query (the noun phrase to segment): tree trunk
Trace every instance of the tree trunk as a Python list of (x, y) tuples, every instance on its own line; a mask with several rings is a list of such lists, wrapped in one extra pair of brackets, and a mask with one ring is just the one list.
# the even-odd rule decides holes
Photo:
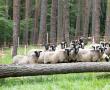
[(8, 19), (8, 14), (9, 6), (8, 8), (9, 0), (5, 0), (6, 8), (5, 9), (6, 15), (6, 19)]
[(25, 25), (24, 38), (24, 44), (27, 45), (28, 45), (29, 37), (29, 24), (30, 12), (30, 0), (25, 0)]
[(52, 0), (52, 4), (51, 13), (51, 21), (50, 34), (50, 43), (56, 44), (57, 40), (57, 10), (58, 0)]
[(58, 26), (56, 27), (58, 27), (57, 32), (57, 43), (62, 43), (60, 42), (64, 41), (64, 37), (63, 24), (63, 0), (58, 0), (58, 16), (57, 20), (58, 18), (57, 23)]
[(39, 32), (38, 27), (39, 29), (39, 22), (40, 10), (40, 1), (42, 0), (36, 0), (35, 13), (35, 21), (34, 25), (35, 23), (34, 27), (33, 40), (33, 44), (37, 44), (38, 40)]
[(76, 26), (75, 35), (75, 39), (78, 39), (79, 38), (81, 34), (80, 35), (81, 30), (80, 32), (81, 28), (81, 0), (78, 0), (77, 3), (78, 12), (76, 22)]
[(92, 2), (93, 6), (92, 15), (92, 37), (94, 38), (94, 42), (97, 43), (99, 43), (100, 39), (100, 12), (101, 4), (101, 0), (93, 0), (93, 4)]
[(46, 75), (61, 74), (76, 73), (92, 72), (110, 72), (110, 63), (106, 62), (84, 62), (80, 63), (80, 62), (78, 63), (70, 63), (54, 64), (35, 64), (31, 65), (33, 64), (29, 65), (0, 65), (0, 78), (13, 77), (28, 76), (42, 75)]
[(90, 13), (89, 2), (91, 1), (87, 0), (84, 0), (83, 3), (83, 36), (86, 40), (88, 38), (89, 24), (89, 19)]
[(13, 49), (12, 56), (18, 55), (17, 54), (18, 40), (18, 35), (20, 27), (20, 17), (19, 19), (20, 15), (19, 16), (20, 8), (20, 0), (13, 0)]
[(108, 42), (110, 41), (110, 0), (107, 0), (107, 4), (106, 17), (106, 21), (105, 34), (105, 41)]
[(70, 43), (69, 32), (70, 27), (69, 20), (69, 0), (63, 0), (64, 2), (63, 15), (63, 27), (65, 40), (68, 44)]
[(40, 24), (40, 28), (39, 35), (38, 44), (46, 44), (46, 21), (47, 17), (46, 19), (47, 15), (47, 4), (48, 0), (41, 0), (41, 11)]

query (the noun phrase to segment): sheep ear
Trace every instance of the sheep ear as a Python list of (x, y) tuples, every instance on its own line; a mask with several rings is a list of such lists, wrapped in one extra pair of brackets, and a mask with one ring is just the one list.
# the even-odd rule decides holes
[(107, 49), (105, 46), (104, 51)]
[(94, 50), (96, 49), (94, 48), (96, 47), (92, 46)]

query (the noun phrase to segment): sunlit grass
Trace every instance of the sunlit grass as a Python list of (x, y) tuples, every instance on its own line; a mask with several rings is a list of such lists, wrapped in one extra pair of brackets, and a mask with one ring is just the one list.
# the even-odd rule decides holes
[[(80, 73), (74, 74), (74, 73), (72, 74), (68, 74), (52, 75), (38, 76), (22, 77), (8, 78), (4, 79), (0, 79), (0, 90), (110, 90), (110, 73)], [(4, 49), (5, 56), (4, 54), (4, 56), (0, 58), (0, 63), (3, 64), (8, 64), (12, 63), (11, 50), (12, 49)], [(18, 49), (18, 54), (24, 54), (24, 49), (25, 51), (24, 47), (22, 47)], [(35, 47), (31, 46), (27, 49), (27, 51)]]

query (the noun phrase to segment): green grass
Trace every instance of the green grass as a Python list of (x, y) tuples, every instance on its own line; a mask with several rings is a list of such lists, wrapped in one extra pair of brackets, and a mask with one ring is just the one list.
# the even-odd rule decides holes
[[(0, 90), (110, 90), (110, 73), (78, 73), (76, 74), (68, 74), (52, 75), (38, 76), (22, 77), (8, 78), (4, 79), (0, 79)], [(7, 49), (4, 51), (5, 55), (1, 58), (0, 59), (0, 63), (3, 64), (8, 64), (12, 63), (11, 52), (10, 54), (11, 50), (9, 49)], [(19, 53), (24, 54), (24, 48), (19, 48), (18, 54)], [(32, 48), (34, 47), (29, 47), (28, 50)]]

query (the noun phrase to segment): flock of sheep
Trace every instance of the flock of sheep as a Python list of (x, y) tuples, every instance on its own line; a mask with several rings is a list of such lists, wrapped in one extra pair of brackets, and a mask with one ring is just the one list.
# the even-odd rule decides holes
[(55, 45), (51, 45), (49, 44), (45, 45), (45, 49), (33, 49), (28, 52), (27, 55), (17, 55), (13, 57), (13, 64), (35, 64), (35, 63), (37, 64), (42, 63), (46, 64), (51, 63), (51, 64), (60, 63), (77, 62), (100, 62), (107, 61), (107, 62), (109, 61), (110, 51), (110, 44), (105, 42), (101, 42), (98, 44), (92, 44), (88, 46), (90, 47), (87, 47), (84, 43), (83, 39), (78, 39), (80, 40), (75, 40), (70, 42), (72, 43), (68, 44), (66, 42), (62, 42), (58, 45), (57, 46)]

